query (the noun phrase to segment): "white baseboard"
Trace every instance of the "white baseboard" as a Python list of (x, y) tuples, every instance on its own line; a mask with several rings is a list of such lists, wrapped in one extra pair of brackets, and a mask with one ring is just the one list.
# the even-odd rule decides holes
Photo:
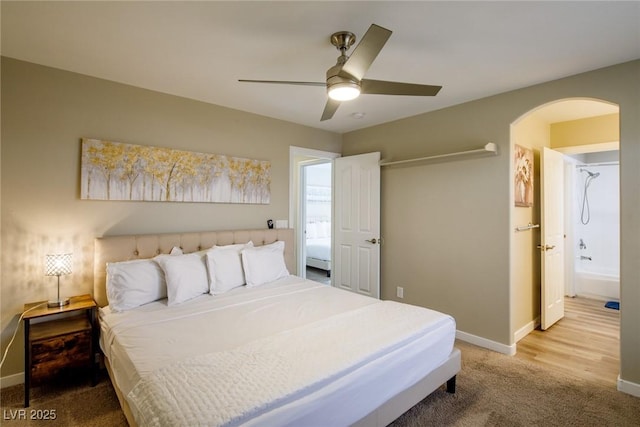
[(640, 384), (634, 383), (629, 381), (623, 380), (618, 376), (617, 385), (617, 390), (631, 395), (636, 397), (640, 397)]
[(4, 388), (24, 383), (24, 372), (19, 373), (3, 377), (0, 378), (0, 388)]
[(536, 319), (530, 322), (524, 326), (514, 333), (514, 342), (516, 343), (526, 336), (540, 325), (540, 319), (539, 315)]
[(500, 343), (484, 338), (477, 336), (458, 330), (456, 332), (456, 338), (469, 343), (485, 348), (504, 354), (512, 356), (516, 354), (516, 344), (508, 345)]

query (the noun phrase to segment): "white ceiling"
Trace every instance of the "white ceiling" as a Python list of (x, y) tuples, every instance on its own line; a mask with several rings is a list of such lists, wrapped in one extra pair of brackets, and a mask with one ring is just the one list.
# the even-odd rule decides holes
[[(111, 2), (75, 1), (15, 2), (1, 1), (1, 55), (45, 65), (341, 133), (450, 106), (475, 99), (627, 61), (640, 58), (640, 2), (558, 2), (482, 1), (460, 2), (331, 1), (253, 2)], [(328, 42), (331, 33), (347, 29), (360, 38), (373, 22), (394, 32), (367, 74), (366, 78), (440, 85), (444, 87), (436, 97), (366, 95), (342, 105), (332, 120), (319, 122), (326, 98), (325, 88), (239, 83), (237, 79), (324, 81), (326, 70), (334, 64), (339, 52)], [(353, 118), (352, 113), (365, 113), (362, 119)]]

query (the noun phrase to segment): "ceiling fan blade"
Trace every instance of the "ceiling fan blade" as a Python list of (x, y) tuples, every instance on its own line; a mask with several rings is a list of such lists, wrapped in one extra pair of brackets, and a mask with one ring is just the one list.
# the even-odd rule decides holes
[(351, 55), (342, 68), (342, 72), (345, 72), (359, 80), (361, 80), (393, 32), (375, 24), (372, 24), (360, 41)]
[(326, 87), (326, 82), (310, 82), (288, 81), (282, 81), (260, 80), (240, 79), (237, 81), (242, 82), (260, 83), (275, 84), (297, 85), (310, 86), (319, 86)]
[(324, 109), (321, 119), (321, 121), (323, 121), (331, 119), (341, 103), (340, 101), (337, 101), (330, 98), (327, 98), (327, 102)]
[(398, 95), (421, 96), (435, 96), (443, 86), (438, 86), (418, 84), (396, 82), (364, 79), (361, 82), (361, 94), (368, 94)]

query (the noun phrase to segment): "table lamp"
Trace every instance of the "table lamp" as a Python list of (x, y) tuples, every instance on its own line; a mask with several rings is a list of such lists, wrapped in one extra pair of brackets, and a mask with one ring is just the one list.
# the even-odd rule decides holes
[(60, 276), (69, 274), (73, 271), (71, 271), (72, 253), (67, 253), (65, 254), (50, 254), (46, 255), (45, 270), (45, 275), (50, 276), (57, 276), (57, 300), (48, 301), (48, 307), (61, 307), (69, 304), (69, 298), (61, 299), (60, 296)]

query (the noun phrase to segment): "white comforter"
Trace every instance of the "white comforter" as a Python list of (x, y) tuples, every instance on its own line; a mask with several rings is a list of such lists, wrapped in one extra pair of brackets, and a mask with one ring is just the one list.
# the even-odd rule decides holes
[(312, 238), (306, 239), (306, 253), (307, 257), (313, 258), (321, 260), (331, 260), (331, 237), (325, 238)]
[[(422, 308), (368, 298), (292, 277), (255, 289), (242, 288), (220, 296), (212, 297), (207, 295), (177, 307), (169, 307), (159, 302), (125, 313), (102, 312), (103, 328), (101, 344), (114, 369), (116, 380), (125, 395), (139, 424), (153, 426), (198, 425), (233, 425), (274, 421), (283, 424), (300, 418), (300, 412), (311, 411), (299, 402), (307, 401), (314, 405), (318, 395), (331, 396), (332, 387), (348, 388), (344, 379), (375, 377), (382, 366), (394, 366), (393, 355), (409, 358), (414, 354), (436, 366), (448, 357), (453, 345), (455, 324), (449, 316)], [(370, 401), (377, 406), (425, 373), (416, 371), (398, 384), (389, 382)], [(296, 415), (291, 416), (281, 408), (295, 408)], [(341, 423), (354, 422), (358, 419), (340, 418)], [(419, 352), (430, 347), (428, 357)], [(438, 342), (432, 349), (429, 342)]]

